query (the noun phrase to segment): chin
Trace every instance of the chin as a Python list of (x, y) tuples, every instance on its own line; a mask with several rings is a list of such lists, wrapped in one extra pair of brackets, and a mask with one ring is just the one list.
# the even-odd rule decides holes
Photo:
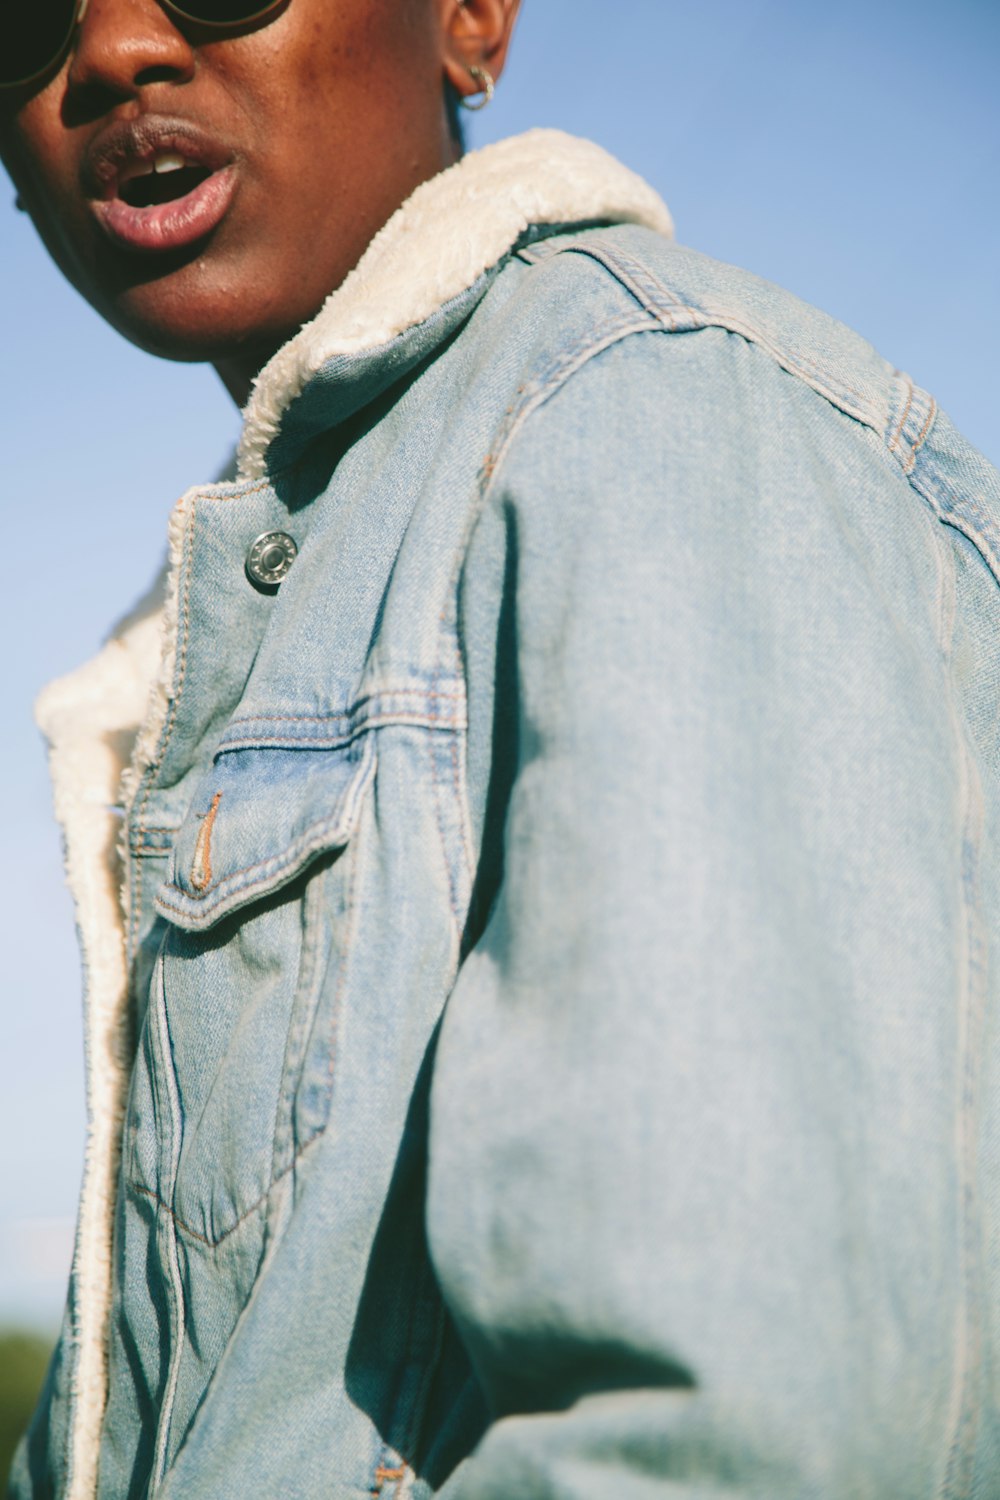
[[(136, 347), (159, 358), (182, 363), (218, 363), (232, 359), (261, 343), (260, 331), (252, 328), (235, 327), (222, 323), (214, 324), (209, 321), (175, 320), (153, 317), (138, 317), (127, 315), (118, 315), (107, 318), (117, 331)], [(269, 346), (272, 351), (284, 340)]]
[(202, 284), (195, 288), (185, 284), (187, 279), (172, 277), (132, 288), (110, 301), (94, 301), (100, 314), (131, 343), (151, 355), (178, 362), (220, 362), (251, 359), (260, 367), (312, 314), (308, 312), (300, 318), (295, 313), (281, 318), (274, 307), (255, 305), (242, 282), (239, 292), (226, 285), (212, 291)]

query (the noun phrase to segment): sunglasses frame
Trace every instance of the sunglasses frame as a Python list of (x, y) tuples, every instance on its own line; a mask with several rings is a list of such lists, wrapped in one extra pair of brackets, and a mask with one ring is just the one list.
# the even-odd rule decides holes
[[(162, 8), (188, 24), (210, 30), (222, 31), (232, 31), (254, 23), (283, 4), (285, 0), (265, 0), (248, 14), (235, 20), (215, 21), (193, 15), (175, 0), (157, 0)], [(90, 0), (74, 0), (70, 7), (70, 15), (65, 33), (58, 47), (38, 69), (22, 77), (11, 80), (0, 79), (0, 90), (23, 88), (46, 76), (62, 59), (71, 41), (74, 31), (82, 23)], [(36, 4), (45, 0), (35, 0)]]

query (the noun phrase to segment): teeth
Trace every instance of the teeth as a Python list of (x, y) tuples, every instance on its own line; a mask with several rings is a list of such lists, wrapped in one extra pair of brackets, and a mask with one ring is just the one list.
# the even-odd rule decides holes
[(182, 155), (173, 151), (162, 150), (155, 153), (152, 157), (130, 162), (119, 172), (119, 184), (123, 185), (130, 181), (155, 173), (162, 174), (183, 169), (187, 164)]

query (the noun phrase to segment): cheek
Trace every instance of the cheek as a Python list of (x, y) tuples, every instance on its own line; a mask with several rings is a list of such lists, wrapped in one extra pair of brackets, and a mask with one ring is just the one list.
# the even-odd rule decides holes
[(79, 287), (83, 275), (77, 252), (86, 235), (86, 214), (79, 183), (80, 166), (79, 147), (75, 134), (66, 128), (61, 118), (62, 78), (60, 74), (8, 117), (0, 120), (0, 154), (20, 197), (50, 254), (67, 277)]
[(271, 26), (201, 47), (195, 78), (176, 98), (199, 122), (233, 142), (241, 175), (233, 212), (199, 253), (169, 265), (110, 253), (81, 192), (81, 159), (95, 122), (75, 133), (62, 122), (65, 78), (57, 78), (0, 127), (4, 154), (49, 252), (71, 282), (124, 335), (149, 350), (175, 358), (213, 358), (248, 341), (277, 344), (310, 317), (355, 264), (372, 236), (418, 183), (447, 164), (443, 151), (443, 88), (438, 34), (429, 21), (434, 6), (414, 0), (294, 0)]
[(73, 139), (62, 122), (60, 103), (63, 93), (61, 75), (0, 119), (0, 141), (4, 163), (22, 193), (27, 197), (47, 197), (54, 187), (69, 179), (73, 172)]

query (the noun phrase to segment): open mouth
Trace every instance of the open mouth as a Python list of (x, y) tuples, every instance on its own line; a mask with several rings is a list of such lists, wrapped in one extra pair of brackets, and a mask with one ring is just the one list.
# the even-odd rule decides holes
[(143, 253), (162, 253), (184, 249), (211, 234), (227, 215), (236, 190), (236, 169), (233, 163), (217, 168), (204, 162), (191, 162), (172, 150), (162, 150), (142, 159), (134, 159), (120, 170), (106, 197), (90, 201), (93, 212), (107, 236), (124, 251)]
[(114, 122), (91, 142), (83, 163), (83, 184), (91, 209), (101, 229), (115, 246), (130, 253), (161, 254), (184, 250), (211, 235), (227, 216), (237, 194), (240, 169), (236, 154), (213, 135), (187, 120), (144, 114), (135, 120)]
[(123, 202), (133, 209), (145, 209), (175, 202), (186, 197), (205, 182), (212, 174), (208, 166), (187, 164), (181, 156), (171, 153), (160, 153), (151, 161), (135, 168), (132, 175), (120, 181), (118, 195)]

